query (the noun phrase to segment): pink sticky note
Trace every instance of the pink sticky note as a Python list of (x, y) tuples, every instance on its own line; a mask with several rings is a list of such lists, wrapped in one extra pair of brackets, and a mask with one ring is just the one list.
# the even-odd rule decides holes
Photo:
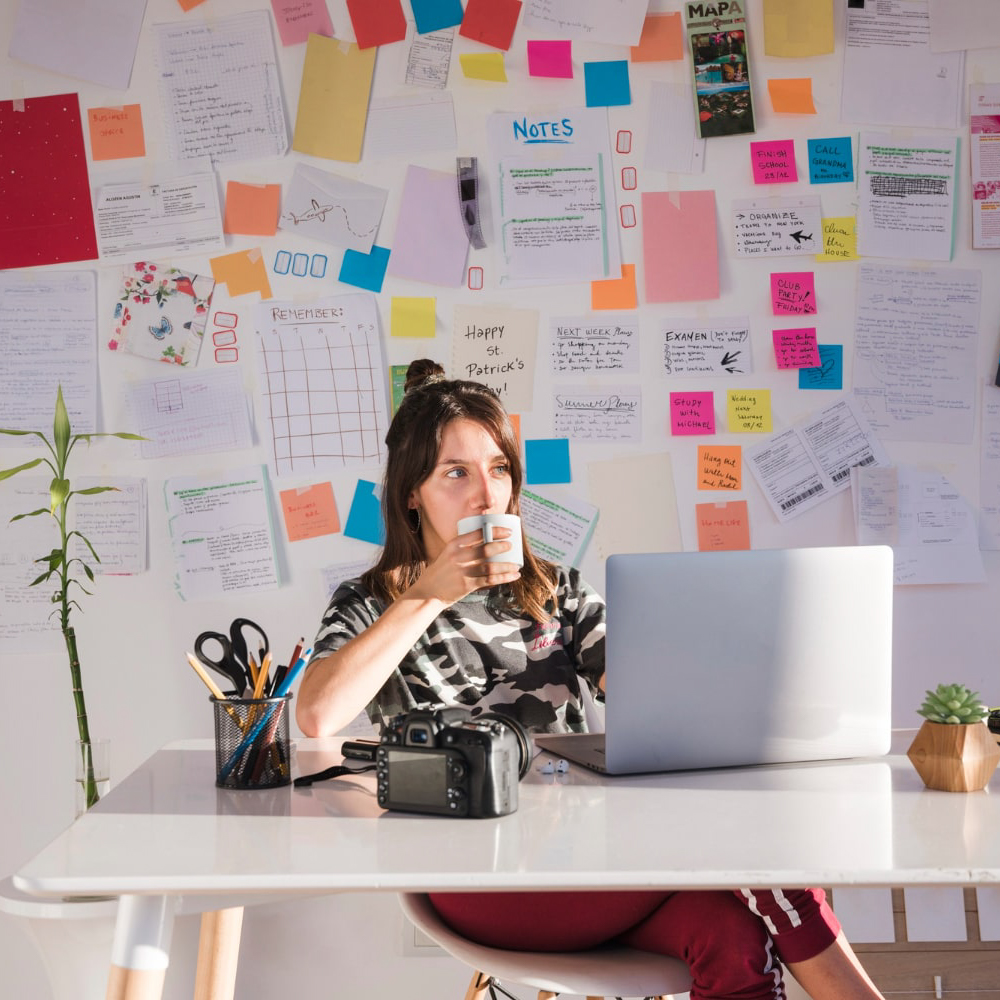
[(529, 76), (553, 78), (573, 78), (571, 40), (527, 40), (527, 47)]
[(673, 436), (690, 435), (715, 434), (714, 394), (710, 392), (670, 392), (670, 410), (671, 432)]
[(710, 191), (644, 192), (641, 199), (646, 303), (707, 300), (719, 298), (719, 274), (715, 193)]
[(771, 286), (772, 310), (775, 315), (802, 315), (815, 314), (817, 310), (815, 290), (815, 277), (813, 272), (776, 272), (771, 274), (770, 282)]
[(797, 174), (794, 155), (794, 142), (790, 139), (750, 142), (750, 151), (754, 183), (759, 184), (797, 182)]
[(776, 330), (772, 332), (776, 364), (779, 369), (814, 368), (820, 366), (820, 358), (815, 327), (795, 329)]
[(325, 0), (271, 0), (271, 4), (282, 45), (289, 46), (307, 42), (310, 32), (327, 37), (333, 37), (334, 31)]

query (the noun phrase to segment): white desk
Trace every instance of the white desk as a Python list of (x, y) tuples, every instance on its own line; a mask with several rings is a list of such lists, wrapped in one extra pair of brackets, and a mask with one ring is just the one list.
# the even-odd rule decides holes
[[(14, 875), (21, 890), (47, 895), (121, 895), (110, 996), (122, 996), (130, 973), (142, 974), (148, 949), (168, 951), (170, 922), (179, 905), (237, 907), (262, 895), (368, 890), (387, 891), (664, 887), (973, 885), (1000, 881), (1000, 797), (989, 792), (956, 794), (926, 790), (906, 757), (604, 779), (574, 767), (566, 775), (541, 775), (538, 760), (521, 785), (518, 811), (495, 820), (463, 820), (382, 812), (375, 802), (373, 775), (261, 792), (222, 791), (214, 786), (214, 755), (209, 740), (172, 745), (158, 752)], [(339, 761), (339, 740), (298, 740), (296, 773), (308, 773)], [(158, 996), (154, 975), (149, 989), (128, 996)]]

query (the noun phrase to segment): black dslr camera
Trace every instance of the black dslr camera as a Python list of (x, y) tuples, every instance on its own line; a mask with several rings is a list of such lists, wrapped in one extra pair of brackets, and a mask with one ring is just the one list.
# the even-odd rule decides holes
[(465, 708), (445, 708), (432, 711), (415, 710), (395, 717), (386, 723), (376, 755), (378, 804), (384, 809), (465, 817), (497, 817), (514, 812), (518, 804), (518, 782), (530, 766), (531, 748), (527, 734), (515, 720), (487, 712), (474, 720)]

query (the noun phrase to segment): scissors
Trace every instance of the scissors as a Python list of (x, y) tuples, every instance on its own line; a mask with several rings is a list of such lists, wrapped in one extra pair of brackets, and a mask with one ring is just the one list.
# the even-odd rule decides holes
[[(257, 637), (261, 662), (269, 650), (269, 642), (266, 634), (258, 624), (247, 618), (235, 618), (231, 624), (228, 635), (214, 631), (204, 631), (195, 640), (195, 654), (200, 662), (231, 682), (234, 693), (238, 696), (243, 696), (254, 686), (249, 662), (251, 655), (248, 645), (246, 631)], [(221, 653), (214, 657), (207, 653), (204, 646), (213, 642), (219, 646)]]

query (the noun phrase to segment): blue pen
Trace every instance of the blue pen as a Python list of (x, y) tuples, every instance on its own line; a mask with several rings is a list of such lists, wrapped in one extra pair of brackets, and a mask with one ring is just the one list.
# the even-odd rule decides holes
[[(229, 759), (219, 773), (219, 781), (225, 781), (243, 755), (258, 737), (273, 714), (280, 707), (273, 704), (236, 748)], [(273, 697), (278, 698), (284, 697), (303, 668), (312, 650), (310, 646), (299, 658), (288, 672), (275, 691)]]

